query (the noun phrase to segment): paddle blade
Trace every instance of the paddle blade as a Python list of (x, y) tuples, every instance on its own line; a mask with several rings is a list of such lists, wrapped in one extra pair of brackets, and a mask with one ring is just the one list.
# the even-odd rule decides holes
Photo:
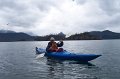
[(45, 53), (43, 53), (38, 55), (37, 54), (36, 59), (40, 59), (40, 58), (44, 57)]

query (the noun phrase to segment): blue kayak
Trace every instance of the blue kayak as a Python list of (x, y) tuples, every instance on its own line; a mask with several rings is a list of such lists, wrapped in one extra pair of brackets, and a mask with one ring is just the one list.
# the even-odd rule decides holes
[(36, 54), (40, 54), (45, 53), (45, 56), (51, 58), (63, 60), (71, 60), (78, 61), (87, 62), (95, 59), (101, 56), (102, 55), (90, 54), (77, 54), (66, 51), (60, 52), (47, 52), (46, 54), (46, 50), (41, 48), (37, 48), (36, 46)]

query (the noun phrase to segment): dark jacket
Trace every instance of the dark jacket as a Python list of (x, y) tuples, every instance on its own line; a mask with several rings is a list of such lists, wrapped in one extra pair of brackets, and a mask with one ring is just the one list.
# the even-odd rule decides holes
[[(50, 47), (52, 46), (52, 42), (49, 42), (46, 48), (47, 53), (48, 52)], [(58, 47), (62, 47), (64, 43), (62, 42), (59, 43), (58, 41), (57, 46)]]

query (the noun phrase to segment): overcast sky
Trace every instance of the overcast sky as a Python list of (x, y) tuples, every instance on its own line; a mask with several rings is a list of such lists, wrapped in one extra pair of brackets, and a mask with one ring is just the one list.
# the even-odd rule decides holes
[(117, 32), (120, 32), (120, 0), (0, 0), (0, 29), (7, 29), (20, 32), (20, 31), (25, 32), (33, 32), (34, 34), (41, 35), (45, 35), (50, 33), (54, 33), (63, 32), (66, 34), (70, 34), (83, 32), (87, 31), (104, 30), (109, 30)]

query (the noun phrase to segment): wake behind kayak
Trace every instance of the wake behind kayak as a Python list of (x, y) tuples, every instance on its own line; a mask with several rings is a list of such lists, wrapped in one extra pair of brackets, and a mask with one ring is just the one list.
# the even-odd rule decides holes
[(51, 58), (62, 60), (71, 60), (78, 61), (87, 62), (95, 59), (101, 56), (102, 55), (88, 54), (75, 54), (67, 51), (59, 52), (47, 52), (46, 54), (46, 50), (41, 48), (37, 48), (36, 46), (36, 54), (40, 54), (45, 53), (45, 56)]

